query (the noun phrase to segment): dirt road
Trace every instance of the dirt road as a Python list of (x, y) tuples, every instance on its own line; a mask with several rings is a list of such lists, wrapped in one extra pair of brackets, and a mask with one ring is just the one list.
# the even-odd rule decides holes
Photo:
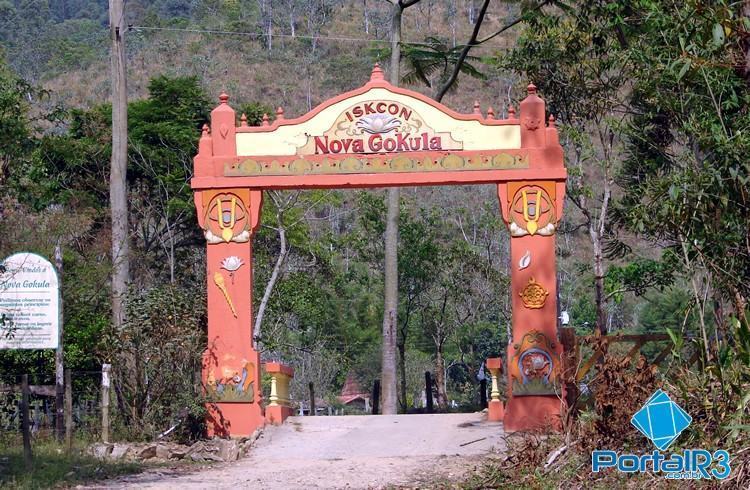
[(284, 426), (267, 428), (248, 457), (233, 463), (220, 465), (194, 472), (156, 470), (110, 482), (97, 488), (224, 489), (297, 489), (321, 488), (330, 489), (365, 489), (412, 485), (434, 481), (441, 478), (454, 479), (471, 467), (480, 464), (483, 456), (490, 452), (502, 452), (504, 448), (502, 424), (486, 423), (483, 414), (438, 414), (383, 416), (291, 417)]

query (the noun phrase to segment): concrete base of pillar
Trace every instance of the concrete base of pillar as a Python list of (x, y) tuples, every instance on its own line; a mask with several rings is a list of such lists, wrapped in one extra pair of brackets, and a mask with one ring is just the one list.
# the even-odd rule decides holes
[(242, 437), (252, 435), (255, 430), (265, 425), (265, 418), (259, 403), (220, 403), (208, 403), (207, 429), (208, 437)]
[(488, 405), (488, 421), (496, 422), (500, 422), (504, 420), (505, 412), (504, 405), (502, 401), (496, 400), (491, 400)]
[(284, 422), (287, 417), (294, 415), (294, 410), (290, 407), (279, 405), (272, 405), (266, 407), (265, 412), (265, 417), (266, 423), (273, 425), (280, 425)]
[(504, 428), (506, 432), (529, 431), (535, 431), (548, 432), (561, 430), (561, 417), (562, 401), (556, 396), (511, 396), (507, 404), (504, 420)]

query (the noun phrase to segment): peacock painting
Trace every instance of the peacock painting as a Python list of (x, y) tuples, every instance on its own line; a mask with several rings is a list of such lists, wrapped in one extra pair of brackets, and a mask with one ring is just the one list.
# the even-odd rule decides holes
[(215, 402), (254, 402), (255, 365), (251, 362), (246, 362), (240, 371), (225, 367), (222, 371), (224, 375), (217, 380), (213, 373), (209, 374), (206, 389), (209, 400)]

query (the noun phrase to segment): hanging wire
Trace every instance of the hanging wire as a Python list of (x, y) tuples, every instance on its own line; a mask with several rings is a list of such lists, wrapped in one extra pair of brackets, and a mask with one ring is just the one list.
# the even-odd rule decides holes
[[(243, 36), (257, 40), (267, 37), (267, 35), (254, 32), (231, 31), (189, 28), (158, 27), (128, 25), (128, 31), (163, 31), (192, 33)], [(346, 42), (357, 42), (374, 43), (391, 44), (391, 40), (327, 36), (294, 35), (288, 34), (273, 34), (269, 37), (312, 40), (326, 40)], [(403, 45), (415, 45), (430, 46), (432, 43), (417, 41), (399, 41)]]

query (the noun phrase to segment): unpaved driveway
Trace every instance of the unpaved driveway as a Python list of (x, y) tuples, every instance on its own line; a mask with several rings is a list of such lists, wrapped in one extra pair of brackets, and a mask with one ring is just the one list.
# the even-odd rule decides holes
[(381, 488), (387, 486), (417, 485), (441, 478), (453, 479), (480, 462), (482, 457), (490, 452), (503, 452), (504, 448), (502, 424), (484, 422), (484, 413), (468, 414), (436, 414), (385, 416), (291, 417), (284, 426), (267, 428), (248, 457), (238, 461), (192, 472), (155, 470), (109, 482), (97, 488), (141, 488), (184, 489), (188, 488), (225, 489)]

